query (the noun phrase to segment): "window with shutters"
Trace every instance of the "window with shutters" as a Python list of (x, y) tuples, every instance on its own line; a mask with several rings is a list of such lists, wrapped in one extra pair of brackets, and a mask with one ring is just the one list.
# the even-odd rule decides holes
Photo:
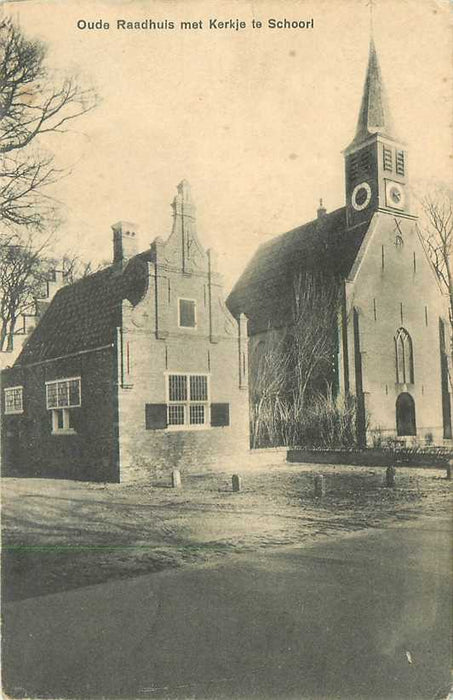
[(23, 386), (17, 386), (5, 388), (4, 392), (5, 402), (5, 415), (19, 414), (23, 413)]
[(212, 403), (211, 406), (211, 427), (225, 427), (230, 425), (230, 407), (228, 403)]
[(167, 375), (167, 419), (168, 427), (178, 428), (198, 428), (210, 426), (209, 387), (209, 376), (205, 374), (194, 374), (180, 373)]
[(65, 433), (74, 433), (73, 414), (72, 409), (81, 406), (81, 381), (80, 377), (73, 377), (46, 382), (46, 399), (47, 409), (51, 411), (52, 415), (52, 434)]

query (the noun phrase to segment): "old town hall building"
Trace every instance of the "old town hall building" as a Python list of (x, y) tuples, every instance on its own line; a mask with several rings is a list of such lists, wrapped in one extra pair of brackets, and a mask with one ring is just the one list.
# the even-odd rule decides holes
[(250, 347), (250, 374), (256, 373), (260, 354), (258, 349), (266, 336), (291, 322), (291, 300), (292, 280), (302, 271), (323, 272), (340, 280), (341, 300), (338, 304), (338, 327), (335, 364), (337, 369), (335, 381), (340, 393), (356, 397), (359, 442), (371, 444), (373, 437), (441, 443), (452, 435), (450, 327), (447, 302), (423, 245), (410, 202), (408, 155), (405, 144), (397, 136), (392, 124), (375, 47), (371, 41), (365, 84), (355, 137), (345, 151), (345, 206), (328, 214), (321, 204), (317, 219), (279, 236), (260, 247), (234, 288), (227, 302), (233, 315), (246, 314), (249, 320)]
[(144, 479), (175, 468), (200, 470), (246, 454), (248, 450), (247, 334), (245, 317), (234, 318), (225, 306), (221, 277), (216, 270), (213, 252), (203, 250), (197, 235), (195, 209), (188, 181), (181, 182), (173, 202), (173, 229), (167, 241), (157, 237), (146, 252), (138, 253), (135, 224), (120, 222), (113, 227), (113, 264), (71, 285), (59, 289), (11, 369), (2, 372), (2, 442), (5, 473), (109, 481)]

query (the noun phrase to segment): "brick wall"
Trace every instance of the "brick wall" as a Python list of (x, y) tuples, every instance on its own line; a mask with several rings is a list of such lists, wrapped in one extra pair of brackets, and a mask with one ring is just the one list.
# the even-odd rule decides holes
[[(247, 369), (247, 346), (240, 342), (240, 327), (242, 335), (246, 335), (245, 325), (237, 322), (225, 307), (222, 289), (219, 279), (202, 270), (182, 274), (180, 270), (164, 268), (150, 264), (148, 289), (143, 299), (134, 306), (124, 302), (122, 328), (119, 338), (119, 376), (123, 379), (119, 391), (119, 413), (121, 480), (149, 479), (158, 474), (176, 468), (193, 471), (217, 468), (246, 456), (249, 448), (249, 428), (247, 378), (244, 373)], [(165, 404), (167, 399), (166, 385), (168, 373), (197, 373), (209, 375), (210, 403), (229, 403), (230, 425), (221, 427), (146, 429), (145, 408), (147, 404)], [(181, 328), (178, 322), (178, 305), (180, 297), (194, 300), (196, 304), (196, 328)]]
[[(115, 387), (116, 375), (116, 363), (112, 348), (29, 366), (13, 368), (2, 372), (2, 451), (3, 473), (27, 476), (65, 478), (100, 481), (118, 481), (117, 405)], [(75, 434), (52, 434), (52, 422), (51, 411), (47, 410), (45, 382), (75, 376), (81, 376), (81, 408), (71, 408)], [(24, 413), (15, 415), (4, 415), (4, 388), (17, 385), (24, 386)]]

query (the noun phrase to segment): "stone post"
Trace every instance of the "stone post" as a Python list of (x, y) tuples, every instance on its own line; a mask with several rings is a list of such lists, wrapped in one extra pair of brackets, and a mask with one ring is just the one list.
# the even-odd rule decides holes
[(391, 487), (395, 486), (395, 479), (396, 471), (395, 467), (391, 466), (389, 466), (386, 470), (386, 482), (385, 482), (387, 487)]
[(238, 475), (234, 474), (232, 477), (232, 488), (233, 492), (240, 492), (241, 490), (241, 477)]
[(447, 480), (451, 480), (452, 476), (453, 460), (449, 460), (449, 461), (446, 466), (446, 478)]
[(179, 470), (173, 470), (172, 473), (172, 487), (175, 488), (181, 488), (181, 475)]
[(314, 493), (315, 497), (323, 497), (325, 494), (325, 483), (324, 476), (319, 474), (314, 476)]

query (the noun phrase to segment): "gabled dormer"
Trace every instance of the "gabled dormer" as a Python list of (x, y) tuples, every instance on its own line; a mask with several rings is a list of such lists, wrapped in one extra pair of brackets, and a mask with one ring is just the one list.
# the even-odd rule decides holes
[(391, 117), (374, 42), (371, 38), (367, 72), (355, 137), (352, 142), (344, 151), (345, 161), (345, 174), (347, 221), (349, 228), (368, 219), (379, 209), (401, 214), (409, 212), (407, 181), (407, 151), (404, 143), (396, 136)]

